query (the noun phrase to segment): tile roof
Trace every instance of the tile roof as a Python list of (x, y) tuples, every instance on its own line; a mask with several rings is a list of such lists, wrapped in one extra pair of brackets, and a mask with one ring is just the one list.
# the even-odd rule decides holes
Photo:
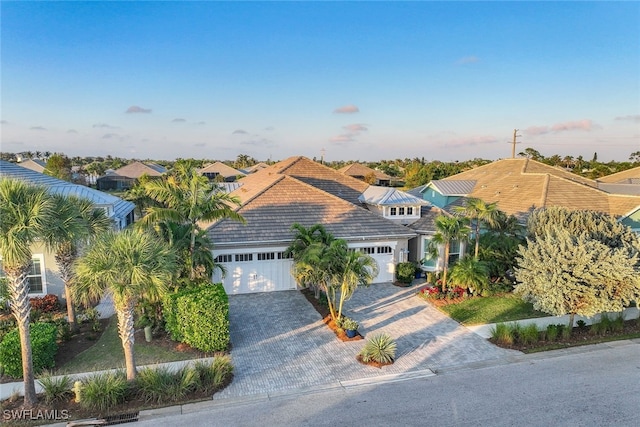
[(367, 204), (385, 206), (396, 205), (394, 206), (403, 205), (408, 205), (413, 206), (417, 205), (428, 204), (428, 202), (421, 198), (399, 190), (394, 188), (378, 186), (369, 186), (359, 198), (360, 202)]
[(598, 183), (598, 189), (599, 189), (608, 193), (615, 194), (640, 195), (640, 178), (637, 183)]
[(586, 179), (557, 168), (551, 167), (529, 159), (503, 159), (444, 179), (444, 181), (475, 180), (476, 184), (472, 192), (467, 196), (479, 198), (488, 202), (497, 202), (500, 209), (509, 214), (513, 214), (523, 220), (534, 208), (553, 206), (561, 206), (571, 209), (586, 209), (600, 211), (615, 215), (622, 215), (632, 207), (624, 210), (627, 206), (640, 204), (640, 196), (612, 195), (598, 189), (595, 181)]
[(342, 168), (338, 169), (338, 172), (354, 177), (365, 177), (370, 174), (373, 173), (375, 177), (379, 180), (392, 180), (392, 177), (380, 171), (371, 168), (366, 166), (359, 163), (353, 163)]
[(41, 185), (47, 187), (52, 193), (66, 195), (73, 195), (91, 200), (97, 206), (112, 206), (114, 211), (114, 216), (119, 219), (124, 218), (135, 208), (134, 203), (123, 200), (115, 196), (81, 185), (75, 184), (46, 175), (21, 167), (13, 163), (0, 160), (0, 177), (8, 177), (25, 181), (37, 185)]
[(435, 218), (441, 215), (447, 215), (447, 212), (444, 210), (432, 205), (426, 206), (421, 206), (421, 218), (408, 226), (410, 229), (414, 230), (419, 233), (435, 233), (436, 229), (435, 222)]
[(597, 179), (598, 182), (608, 183), (629, 184), (640, 184), (640, 166), (634, 168), (619, 172), (606, 176)]
[(240, 175), (245, 175), (245, 173), (226, 165), (221, 162), (216, 162), (206, 166), (199, 170), (199, 173), (203, 174), (204, 173), (216, 173), (224, 177), (232, 177)]
[(279, 242), (290, 242), (294, 234), (290, 227), (296, 222), (308, 227), (315, 224), (323, 224), (328, 232), (332, 233), (335, 237), (348, 240), (377, 239), (392, 239), (402, 237), (412, 237), (416, 234), (405, 227), (394, 223), (378, 215), (303, 182), (293, 177), (273, 174), (269, 182), (260, 191), (256, 191), (245, 184), (233, 193), (243, 199), (243, 206), (236, 210), (246, 219), (246, 225), (226, 219), (214, 224), (208, 228), (208, 235), (217, 247), (228, 245), (265, 244)]
[(154, 176), (161, 176), (162, 174), (166, 173), (166, 169), (163, 167), (154, 163), (150, 163), (146, 164), (138, 161), (136, 161), (118, 169), (113, 172), (119, 176), (138, 179), (143, 175)]

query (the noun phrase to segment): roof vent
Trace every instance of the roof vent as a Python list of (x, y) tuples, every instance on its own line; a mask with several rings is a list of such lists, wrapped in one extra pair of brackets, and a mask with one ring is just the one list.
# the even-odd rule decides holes
[(500, 195), (500, 191), (496, 191), (495, 194), (496, 195)]

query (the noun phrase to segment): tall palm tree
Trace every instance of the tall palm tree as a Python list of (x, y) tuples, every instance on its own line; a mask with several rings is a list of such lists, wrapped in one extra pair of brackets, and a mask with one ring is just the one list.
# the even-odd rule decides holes
[(467, 237), (471, 231), (468, 225), (469, 221), (468, 218), (464, 218), (445, 215), (441, 215), (435, 218), (436, 233), (432, 239), (434, 243), (444, 246), (443, 278), (442, 281), (442, 291), (446, 292), (447, 277), (451, 242), (455, 240), (461, 240)]
[(134, 354), (134, 309), (138, 300), (143, 297), (151, 301), (159, 299), (165, 292), (172, 279), (176, 266), (176, 255), (170, 246), (145, 229), (129, 228), (121, 231), (110, 230), (104, 233), (94, 242), (77, 262), (76, 273), (77, 282), (73, 288), (74, 296), (86, 304), (98, 301), (106, 291), (112, 295), (118, 321), (118, 330), (122, 343), (128, 380), (135, 380), (136, 370)]
[(314, 276), (305, 263), (300, 263), (299, 269), (296, 264), (308, 255), (306, 252), (312, 245), (316, 244), (320, 245), (320, 248), (327, 246), (335, 239), (321, 224), (316, 224), (307, 228), (297, 222), (290, 228), (295, 232), (294, 239), (285, 252), (292, 257), (294, 262), (293, 267), (294, 276), (299, 284), (303, 286), (311, 286), (314, 290), (316, 299), (319, 298), (321, 287), (319, 286), (318, 278)]
[(2, 258), (2, 267), (8, 279), (9, 304), (12, 313), (16, 319), (21, 343), (21, 351), (24, 385), (24, 407), (33, 407), (37, 402), (35, 387), (29, 323), (30, 319), (29, 283), (27, 277), (32, 261), (32, 255), (31, 246), (43, 236), (49, 218), (54, 215), (52, 199), (43, 187), (32, 186), (17, 180), (0, 178), (0, 254)]
[(478, 259), (479, 246), (480, 228), (481, 222), (490, 225), (495, 223), (498, 214), (497, 203), (489, 203), (477, 198), (468, 198), (463, 206), (453, 207), (456, 214), (465, 216), (474, 222), (475, 248), (474, 257)]
[(60, 276), (64, 284), (68, 321), (72, 329), (76, 329), (76, 317), (71, 289), (74, 276), (73, 264), (78, 258), (79, 250), (93, 237), (112, 228), (113, 224), (103, 209), (96, 208), (90, 200), (73, 196), (53, 195), (56, 215), (51, 217), (45, 231), (43, 238), (48, 247), (55, 252), (55, 259), (60, 271)]
[(191, 233), (189, 249), (190, 259), (190, 278), (195, 278), (194, 256), (196, 237), (200, 228), (198, 223), (202, 221), (210, 222), (226, 218), (244, 222), (244, 218), (233, 209), (233, 205), (240, 206), (240, 199), (223, 192), (219, 187), (210, 184), (207, 178), (199, 174), (191, 162), (187, 161), (177, 162), (175, 168), (175, 173), (161, 180), (151, 180), (144, 185), (147, 195), (163, 206), (153, 206), (146, 209), (146, 215), (138, 222), (142, 225), (150, 226), (167, 221), (179, 224), (188, 224)]
[(339, 254), (338, 263), (338, 268), (334, 280), (336, 284), (340, 289), (340, 298), (337, 316), (339, 320), (342, 316), (343, 303), (351, 298), (358, 286), (369, 286), (378, 274), (379, 268), (377, 263), (372, 257), (357, 250), (347, 250), (346, 253)]

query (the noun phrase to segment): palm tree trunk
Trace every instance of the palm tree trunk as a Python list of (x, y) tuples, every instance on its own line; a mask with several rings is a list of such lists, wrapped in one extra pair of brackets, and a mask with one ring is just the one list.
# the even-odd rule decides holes
[(76, 320), (75, 309), (72, 298), (72, 291), (69, 285), (65, 283), (65, 295), (67, 310), (67, 317), (70, 328), (72, 331), (76, 331), (78, 329)]
[(73, 331), (77, 330), (77, 325), (71, 287), (73, 276), (73, 263), (77, 256), (77, 250), (69, 241), (65, 244), (61, 244), (55, 255), (55, 258), (60, 270), (60, 276), (64, 284), (65, 290), (65, 296), (67, 311), (67, 317), (71, 330)]
[(135, 340), (134, 333), (134, 311), (135, 301), (127, 301), (124, 307), (116, 306), (116, 309), (118, 321), (118, 332), (121, 339), (124, 353), (127, 378), (128, 382), (135, 380), (137, 374), (136, 369), (134, 353), (134, 344)]
[(475, 231), (475, 257), (476, 261), (478, 259), (479, 247), (479, 218), (476, 218)]
[(194, 258), (195, 247), (196, 235), (196, 224), (194, 223), (190, 225), (192, 226), (192, 228), (191, 232), (191, 236), (189, 251), (189, 267), (190, 271), (189, 276), (191, 280), (195, 279)]
[(443, 264), (443, 270), (442, 289), (442, 293), (446, 292), (447, 275), (448, 269), (448, 261), (450, 248), (450, 244), (448, 241), (445, 245), (445, 250)]
[(9, 281), (8, 287), (10, 298), (10, 306), (12, 313), (16, 319), (20, 338), (24, 386), (24, 406), (29, 409), (37, 404), (37, 398), (35, 388), (35, 381), (33, 368), (32, 353), (30, 334), (30, 312), (31, 308), (28, 294), (29, 290), (27, 275), (30, 265), (13, 268), (5, 266), (5, 272)]

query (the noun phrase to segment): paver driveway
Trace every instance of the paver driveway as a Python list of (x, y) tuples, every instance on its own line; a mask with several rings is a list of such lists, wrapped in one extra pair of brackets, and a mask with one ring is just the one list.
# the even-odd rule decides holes
[(235, 377), (231, 385), (215, 395), (215, 399), (336, 385), (340, 382), (378, 377), (393, 374), (410, 374), (428, 370), (435, 371), (439, 369), (506, 357), (517, 352), (498, 348), (441, 313), (415, 296), (416, 287), (401, 288), (388, 284), (377, 284), (356, 291), (352, 299), (345, 303), (344, 313), (357, 320), (361, 325), (359, 331), (365, 336), (386, 331), (397, 341), (396, 363), (379, 369), (362, 365), (354, 358), (366, 341), (341, 342), (322, 322), (319, 315), (299, 291), (287, 291), (257, 294), (234, 295), (229, 297), (232, 350)]

